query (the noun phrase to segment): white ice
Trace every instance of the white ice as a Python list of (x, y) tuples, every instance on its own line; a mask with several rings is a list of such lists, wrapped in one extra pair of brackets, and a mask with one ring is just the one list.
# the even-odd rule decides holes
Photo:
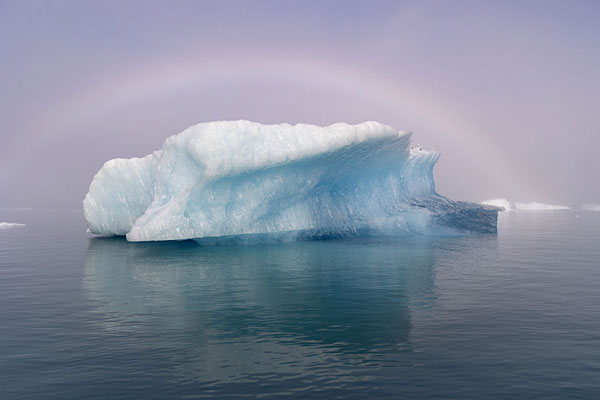
[(600, 204), (585, 204), (581, 206), (582, 209), (588, 211), (600, 211)]
[(510, 203), (507, 199), (492, 199), (490, 200), (486, 200), (481, 202), (480, 204), (485, 205), (487, 205), (497, 207), (503, 210), (504, 211), (511, 211), (512, 209)]
[(553, 205), (536, 202), (526, 203), (521, 203), (517, 202), (515, 205), (515, 209), (519, 211), (559, 211), (570, 210), (570, 206), (560, 205)]
[(24, 227), (25, 225), (26, 224), (18, 223), (0, 222), (0, 229), (8, 229), (13, 228)]

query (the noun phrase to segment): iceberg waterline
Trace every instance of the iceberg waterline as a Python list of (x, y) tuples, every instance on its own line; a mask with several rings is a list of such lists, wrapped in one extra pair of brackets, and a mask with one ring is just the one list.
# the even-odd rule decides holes
[(247, 121), (223, 121), (198, 124), (166, 139), (162, 149), (142, 158), (108, 160), (95, 176), (83, 203), (84, 216), (92, 233), (107, 235), (125, 235), (129, 241), (139, 241), (255, 237), (316, 238), (350, 235), (374, 235), (488, 232), (496, 232), (497, 212), (476, 204), (452, 201), (436, 193), (433, 178), (433, 168), (438, 158), (438, 153), (410, 147), (410, 134), (376, 122), (367, 122), (356, 125), (338, 123), (325, 127), (303, 124), (264, 125)]

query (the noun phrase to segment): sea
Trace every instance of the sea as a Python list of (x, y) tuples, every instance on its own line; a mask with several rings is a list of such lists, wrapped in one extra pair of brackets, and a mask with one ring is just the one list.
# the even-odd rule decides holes
[(22, 223), (26, 226), (0, 230), (0, 399), (193, 399), (202, 398), (389, 399), (600, 399), (600, 211), (500, 212), (497, 235), (376, 237), (271, 244), (200, 246), (194, 241), (131, 243), (119, 237), (95, 237), (87, 232), (82, 212), (65, 210), (1, 209), (0, 221)]

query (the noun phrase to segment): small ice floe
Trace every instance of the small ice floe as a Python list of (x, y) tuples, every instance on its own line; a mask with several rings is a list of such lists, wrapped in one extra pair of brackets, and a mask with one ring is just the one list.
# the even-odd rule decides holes
[(554, 205), (546, 204), (538, 202), (526, 203), (520, 203), (516, 202), (515, 205), (516, 210), (521, 211), (561, 211), (570, 210), (570, 206), (560, 205)]
[(585, 204), (581, 206), (582, 211), (583, 210), (590, 211), (600, 211), (600, 204)]
[(495, 199), (483, 201), (479, 204), (481, 204), (485, 206), (490, 206), (495, 207), (502, 210), (503, 211), (511, 211), (512, 209), (510, 203), (507, 199), (501, 198), (503, 199)]
[(4, 222), (0, 222), (0, 229), (8, 229), (13, 228), (24, 227), (25, 225), (26, 224), (16, 223)]

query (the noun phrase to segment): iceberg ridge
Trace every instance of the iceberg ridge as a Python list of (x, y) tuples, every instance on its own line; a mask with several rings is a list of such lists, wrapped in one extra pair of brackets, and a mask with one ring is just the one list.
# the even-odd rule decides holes
[(410, 147), (410, 134), (376, 122), (367, 122), (356, 125), (339, 123), (324, 127), (302, 124), (263, 125), (247, 121), (223, 121), (198, 124), (166, 139), (162, 149), (142, 158), (108, 160), (95, 176), (83, 203), (84, 216), (92, 233), (107, 235), (124, 235), (131, 241), (199, 239), (208, 240), (248, 237), (287, 238), (318, 238), (351, 235), (367, 235), (496, 232), (497, 210), (490, 210), (475, 204), (452, 201), (436, 193), (433, 178), (433, 168), (439, 157), (438, 153)]

